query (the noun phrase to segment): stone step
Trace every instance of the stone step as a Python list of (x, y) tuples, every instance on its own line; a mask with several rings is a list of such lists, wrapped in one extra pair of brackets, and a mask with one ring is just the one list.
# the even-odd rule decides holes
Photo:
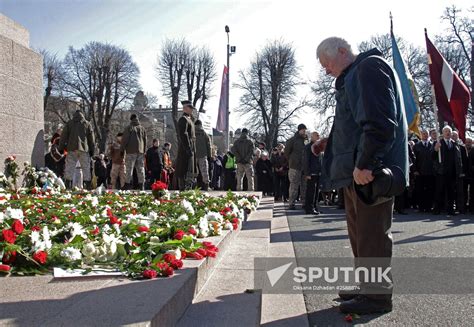
[(259, 290), (254, 290), (254, 257), (267, 257), (273, 211), (273, 198), (263, 198), (258, 209), (244, 224), (241, 230), (227, 250), (226, 254), (214, 270), (213, 274), (204, 287), (194, 300), (176, 326), (254, 326), (259, 325), (261, 313), (261, 295)]

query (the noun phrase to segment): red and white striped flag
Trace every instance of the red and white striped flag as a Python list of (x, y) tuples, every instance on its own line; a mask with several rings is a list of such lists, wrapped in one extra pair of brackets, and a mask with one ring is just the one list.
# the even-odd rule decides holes
[(465, 141), (466, 117), (467, 111), (470, 100), (470, 93), (467, 87), (453, 70), (446, 60), (428, 38), (426, 31), (425, 34), (427, 48), (430, 76), (435, 95), (436, 103), (438, 110), (438, 116), (440, 120), (453, 124), (458, 129), (460, 138)]

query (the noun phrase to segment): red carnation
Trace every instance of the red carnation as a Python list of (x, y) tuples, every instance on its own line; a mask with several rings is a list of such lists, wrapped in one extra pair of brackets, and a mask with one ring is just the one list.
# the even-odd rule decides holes
[(344, 317), (344, 318), (346, 322), (353, 322), (353, 318), (351, 314), (349, 314)]
[(121, 220), (120, 220), (115, 216), (110, 216), (110, 223), (113, 224), (118, 224), (120, 227), (122, 224)]
[(176, 270), (177, 270), (182, 268), (183, 264), (182, 260), (181, 260), (176, 259), (171, 262), (171, 267)]
[(151, 269), (146, 269), (148, 270), (144, 270), (142, 275), (143, 275), (144, 278), (148, 279), (152, 279), (157, 277), (157, 273), (156, 271)]
[(186, 258), (187, 254), (188, 253), (184, 250), (180, 250), (181, 252), (181, 258), (184, 259)]
[(192, 227), (191, 226), (188, 230), (188, 234), (195, 235), (193, 236), (197, 235), (197, 231)]
[(206, 257), (207, 255), (207, 250), (203, 248), (200, 248), (195, 251), (203, 257)]
[(171, 267), (167, 267), (166, 269), (162, 270), (162, 272), (163, 276), (168, 277), (173, 275), (174, 273), (174, 269)]
[(16, 236), (12, 229), (8, 229), (10, 230), (3, 230), (2, 233), (3, 240), (8, 243), (13, 244), (14, 244), (16, 240)]
[(182, 240), (182, 238), (183, 238), (185, 234), (183, 230), (177, 230), (179, 231), (175, 231), (177, 232), (175, 233), (173, 238), (177, 240)]
[(38, 251), (33, 255), (33, 259), (37, 262), (41, 264), (45, 264), (47, 260), (47, 256), (48, 256), (47, 252), (43, 251)]
[(233, 218), (232, 221), (232, 223), (234, 223), (238, 224), (239, 223), (239, 219), (237, 218)]
[(199, 260), (203, 259), (203, 256), (200, 254), (196, 252), (188, 252), (186, 253), (186, 257), (187, 257)]
[(0, 272), (9, 272), (11, 268), (9, 265), (4, 264), (0, 264)]
[(33, 231), (39, 231), (42, 229), (38, 226), (34, 226), (30, 229)]
[(17, 219), (15, 219), (12, 225), (12, 228), (15, 233), (18, 234), (18, 235), (22, 233), (24, 229), (24, 227), (21, 221)]
[(231, 224), (233, 225), (233, 229), (236, 230), (237, 230), (239, 225), (236, 223)]
[(176, 259), (175, 255), (174, 255), (170, 253), (165, 253), (162, 258), (165, 262), (170, 263), (174, 260)]
[(99, 231), (99, 227), (97, 227), (89, 233), (93, 234), (91, 235), (97, 235), (98, 234), (100, 230)]
[(16, 251), (8, 251), (6, 252), (5, 252), (1, 261), (5, 264), (9, 264), (13, 263), (16, 259), (17, 253)]
[(152, 187), (152, 191), (162, 191), (167, 189), (167, 184), (160, 181), (156, 181), (153, 185), (152, 183), (151, 189)]
[(214, 259), (217, 255), (217, 251), (209, 250), (208, 248), (207, 252), (207, 256), (209, 257), (213, 257)]
[(138, 229), (139, 232), (148, 232), (149, 230), (150, 229), (146, 226), (139, 226)]
[(155, 265), (161, 270), (164, 270), (168, 268), (169, 266), (167, 262), (159, 262)]

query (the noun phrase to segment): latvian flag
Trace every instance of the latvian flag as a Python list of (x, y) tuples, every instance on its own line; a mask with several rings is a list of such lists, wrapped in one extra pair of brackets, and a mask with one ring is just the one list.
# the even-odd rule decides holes
[(427, 49), (430, 76), (435, 95), (436, 103), (438, 110), (438, 117), (439, 121), (447, 122), (454, 125), (458, 130), (460, 137), (464, 142), (465, 138), (466, 118), (467, 110), (470, 100), (470, 93), (467, 87), (449, 65), (446, 60), (439, 52), (429, 39), (425, 29), (425, 34)]

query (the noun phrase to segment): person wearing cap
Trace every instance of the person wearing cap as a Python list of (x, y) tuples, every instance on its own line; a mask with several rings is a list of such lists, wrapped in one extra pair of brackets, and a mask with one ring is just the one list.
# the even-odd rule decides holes
[[(407, 124), (404, 111), (402, 94), (396, 73), (377, 48), (356, 55), (347, 41), (338, 37), (331, 37), (322, 41), (317, 49), (317, 58), (327, 74), (336, 78), (336, 108), (332, 129), (324, 152), (321, 185), (323, 191), (333, 190), (343, 187), (348, 233), (356, 266), (371, 270), (373, 266), (361, 263), (363, 258), (383, 258), (382, 263), (376, 266), (385, 270), (390, 267), (392, 254), (392, 238), (391, 229), (393, 214), (394, 196), (378, 196), (372, 204), (365, 203), (356, 190), (361, 186), (368, 188), (379, 185), (373, 173), (379, 173), (386, 176), (386, 170), (377, 169), (381, 163), (386, 167), (392, 167), (392, 171), (400, 171), (396, 184), (400, 186), (402, 191), (408, 183), (408, 157)], [(383, 283), (360, 283), (358, 291), (340, 292), (339, 296), (343, 300), (339, 308), (342, 313), (368, 314), (379, 312), (388, 312), (392, 310), (392, 300), (393, 282), (387, 281)], [(369, 273), (371, 278), (380, 277)], [(395, 181), (389, 176), (388, 181)]]
[(243, 128), (240, 136), (234, 143), (231, 152), (235, 155), (237, 166), (237, 191), (241, 191), (244, 189), (242, 187), (244, 176), (248, 178), (247, 179), (248, 191), (254, 191), (254, 171), (253, 166), (254, 148), (254, 144), (248, 135), (248, 129)]
[(296, 210), (295, 203), (298, 196), (298, 192), (302, 183), (302, 164), (303, 156), (305, 145), (305, 141), (307, 137), (306, 133), (307, 127), (303, 124), (299, 124), (297, 129), (298, 129), (294, 136), (287, 140), (285, 148), (285, 155), (288, 159), (289, 165), (289, 170), (288, 175), (290, 184), (289, 189), (289, 210)]
[(212, 155), (211, 152), (211, 143), (209, 135), (204, 131), (201, 120), (196, 120), (195, 124), (196, 144), (196, 158), (199, 171), (202, 181), (202, 189), (206, 191), (208, 190), (210, 181), (209, 174), (209, 161)]
[(132, 114), (130, 117), (130, 123), (123, 133), (121, 147), (121, 151), (125, 153), (125, 158), (126, 180), (125, 189), (132, 189), (133, 181), (133, 175), (134, 169), (136, 169), (137, 177), (140, 190), (144, 190), (145, 174), (145, 169), (144, 164), (147, 140), (147, 134), (145, 128), (140, 123), (136, 114)]
[(178, 187), (180, 191), (192, 189), (195, 176), (197, 169), (196, 170), (195, 154), (196, 144), (195, 127), (192, 115), (194, 108), (190, 101), (182, 101), (183, 109), (183, 114), (178, 121), (178, 152), (176, 162), (176, 168), (175, 172), (178, 182)]

